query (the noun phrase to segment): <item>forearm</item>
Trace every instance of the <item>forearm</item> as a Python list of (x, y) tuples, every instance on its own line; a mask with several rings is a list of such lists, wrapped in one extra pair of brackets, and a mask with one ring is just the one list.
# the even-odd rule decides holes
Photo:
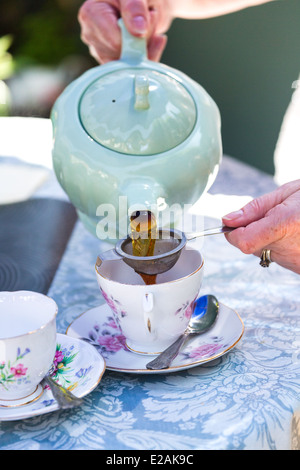
[(197, 19), (213, 17), (226, 14), (249, 7), (271, 2), (276, 0), (169, 0), (172, 11), (173, 17), (192, 19)]

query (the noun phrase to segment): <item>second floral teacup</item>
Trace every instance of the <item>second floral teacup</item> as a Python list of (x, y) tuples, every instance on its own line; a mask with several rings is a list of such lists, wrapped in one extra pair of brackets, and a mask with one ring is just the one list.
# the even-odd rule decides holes
[(105, 300), (112, 311), (116, 321), (126, 339), (126, 344), (129, 349), (137, 353), (146, 354), (157, 354), (174, 342), (185, 329), (193, 312), (195, 300), (197, 299), (201, 287), (203, 276), (203, 258), (198, 251), (190, 249), (184, 249), (176, 265), (168, 272), (158, 275), (154, 284), (146, 285), (141, 276), (121, 260), (107, 261), (96, 263), (96, 273), (98, 284)]
[(56, 324), (57, 306), (54, 300), (42, 294), (29, 291), (18, 291), (16, 292), (0, 292), (0, 400), (1, 406), (16, 406), (11, 402), (26, 399), (30, 402), (30, 397), (49, 370), (55, 355), (56, 345)]

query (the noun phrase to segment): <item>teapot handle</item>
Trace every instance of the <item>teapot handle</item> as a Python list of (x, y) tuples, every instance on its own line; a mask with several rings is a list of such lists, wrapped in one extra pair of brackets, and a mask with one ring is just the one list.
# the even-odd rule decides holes
[(139, 38), (134, 36), (129, 33), (125, 26), (124, 22), (121, 17), (118, 21), (119, 26), (121, 30), (122, 40), (121, 60), (130, 64), (135, 65), (141, 62), (147, 58), (147, 46), (145, 38)]

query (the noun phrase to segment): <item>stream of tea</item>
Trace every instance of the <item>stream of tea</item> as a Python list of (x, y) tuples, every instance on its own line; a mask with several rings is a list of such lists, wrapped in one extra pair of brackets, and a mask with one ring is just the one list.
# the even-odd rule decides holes
[[(142, 256), (140, 257), (153, 256), (154, 254), (155, 242), (157, 237), (158, 231), (156, 219), (155, 215), (150, 211), (145, 210), (141, 211), (137, 211), (130, 215), (130, 220), (131, 236), (132, 240), (133, 254), (135, 256)], [(151, 275), (140, 273), (138, 273), (142, 278), (146, 285), (155, 284), (156, 282), (156, 275)]]

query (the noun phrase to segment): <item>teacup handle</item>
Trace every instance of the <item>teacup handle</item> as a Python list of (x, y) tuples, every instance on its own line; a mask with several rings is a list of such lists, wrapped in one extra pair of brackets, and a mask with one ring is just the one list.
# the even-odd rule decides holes
[(154, 297), (152, 293), (146, 293), (143, 298), (143, 310), (145, 325), (147, 330), (151, 335), (154, 332), (153, 317), (152, 313), (154, 304)]

